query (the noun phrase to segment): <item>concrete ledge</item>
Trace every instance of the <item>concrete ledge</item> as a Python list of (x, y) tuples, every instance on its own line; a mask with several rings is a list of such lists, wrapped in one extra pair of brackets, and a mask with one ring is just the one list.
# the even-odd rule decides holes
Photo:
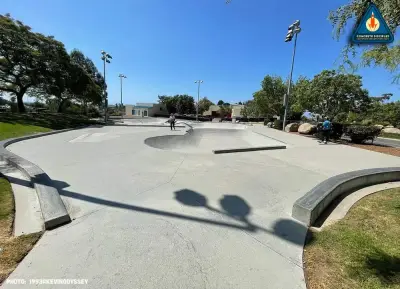
[(282, 146), (284, 145), (280, 146), (272, 146), (256, 147), (238, 148), (227, 149), (223, 149), (213, 150), (213, 153), (216, 154), (232, 153), (243, 152), (255, 151), (266, 150), (285, 149), (286, 149), (286, 146)]
[(400, 181), (400, 167), (391, 167), (389, 168), (377, 168), (355, 171), (342, 174), (332, 177), (322, 182), (315, 187), (294, 203), (292, 211), (292, 217), (304, 223), (308, 226), (312, 226), (325, 209), (332, 203), (332, 201), (341, 195), (364, 187), (389, 182)]
[[(130, 124), (132, 125), (124, 124), (113, 124), (109, 126), (116, 126), (133, 127), (159, 127), (170, 128), (170, 126), (169, 125), (165, 125), (149, 124)], [(179, 128), (185, 128), (185, 126), (179, 125), (181, 126), (177, 125), (174, 127)]]
[(72, 221), (61, 198), (50, 177), (38, 166), (16, 155), (5, 149), (7, 146), (20, 141), (74, 130), (76, 129), (65, 129), (63, 130), (54, 131), (46, 133), (43, 133), (10, 139), (0, 142), (0, 160), (6, 161), (10, 165), (18, 169), (28, 178), (29, 178), (37, 194), (45, 227), (45, 229), (51, 229)]

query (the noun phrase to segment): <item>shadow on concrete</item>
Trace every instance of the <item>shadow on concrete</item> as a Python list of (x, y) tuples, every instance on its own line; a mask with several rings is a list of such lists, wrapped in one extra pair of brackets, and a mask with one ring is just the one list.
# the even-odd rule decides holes
[(2, 121), (8, 123), (13, 124), (34, 125), (52, 129), (56, 130), (68, 128), (77, 128), (82, 126), (91, 125), (98, 127), (102, 127), (104, 126), (97, 121), (92, 120), (85, 116), (80, 115), (76, 115), (64, 113), (58, 113), (42, 112), (40, 113), (0, 113), (0, 117)]
[(70, 191), (65, 189), (70, 185), (64, 181), (52, 180), (45, 174), (37, 176), (32, 182), (30, 182), (13, 177), (8, 177), (10, 182), (31, 187), (33, 183), (41, 183), (46, 180), (45, 185), (49, 184), (48, 179), (50, 179), (53, 187), (57, 189), (60, 195), (66, 197), (101, 205), (166, 217), (179, 219), (196, 222), (204, 224), (219, 226), (232, 229), (237, 229), (251, 233), (260, 232), (271, 234), (295, 244), (303, 246), (307, 231), (307, 227), (291, 219), (280, 219), (276, 221), (271, 229), (264, 228), (250, 222), (248, 218), (251, 212), (251, 207), (243, 198), (233, 195), (224, 195), (220, 202), (222, 210), (209, 206), (207, 198), (203, 195), (197, 192), (186, 189), (180, 190), (175, 192), (175, 199), (182, 204), (193, 207), (202, 207), (213, 212), (227, 217), (235, 221), (235, 223), (209, 219), (160, 210), (109, 200)]

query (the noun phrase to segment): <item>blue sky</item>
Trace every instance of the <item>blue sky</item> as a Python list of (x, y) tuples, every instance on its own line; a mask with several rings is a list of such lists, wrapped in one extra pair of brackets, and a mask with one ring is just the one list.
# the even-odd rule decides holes
[[(100, 50), (105, 50), (113, 56), (112, 63), (107, 66), (107, 80), (109, 87), (109, 104), (120, 102), (120, 87), (118, 74), (123, 73), (128, 77), (124, 82), (124, 104), (132, 104), (139, 102), (156, 102), (158, 95), (189, 94), (197, 97), (196, 79), (204, 80), (200, 94), (216, 102), (221, 99), (227, 102), (245, 101), (252, 98), (252, 93), (260, 89), (260, 82), (266, 74), (278, 75), (286, 78), (289, 74), (293, 44), (284, 42), (288, 26), (297, 19), (301, 20), (302, 31), (299, 36), (297, 54), (294, 72), (294, 80), (300, 75), (313, 76), (322, 70), (334, 68), (344, 44), (345, 36), (339, 43), (332, 38), (332, 27), (327, 18), (329, 10), (339, 7), (345, 0), (322, 1), (318, 0), (299, 1), (257, 0), (232, 0), (228, 6), (224, 0), (121, 0), (117, 1), (89, 0), (1, 0), (0, 13), (8, 13), (32, 27), (34, 31), (53, 36), (64, 43), (68, 50), (78, 48), (91, 58), (101, 71)], [(358, 71), (363, 76), (364, 86), (373, 96), (388, 92), (394, 93), (393, 101), (399, 99), (399, 85), (393, 85), (391, 74), (380, 68), (369, 68)]]

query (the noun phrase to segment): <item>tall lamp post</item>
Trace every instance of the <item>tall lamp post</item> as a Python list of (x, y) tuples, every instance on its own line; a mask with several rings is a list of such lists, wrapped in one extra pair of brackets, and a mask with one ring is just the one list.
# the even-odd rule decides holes
[(112, 59), (111, 55), (106, 52), (102, 50), (101, 51), (102, 56), (101, 58), (103, 61), (103, 66), (104, 84), (103, 89), (105, 90), (103, 91), (104, 97), (104, 119), (105, 123), (107, 123), (107, 119), (108, 101), (107, 97), (106, 80), (106, 63), (111, 63), (110, 59)]
[(198, 80), (194, 82), (198, 84), (198, 95), (196, 109), (196, 120), (198, 123), (198, 119), (199, 105), (200, 89), (201, 82), (202, 84), (203, 82), (203, 80)]
[(284, 103), (285, 109), (284, 113), (283, 126), (283, 130), (285, 130), (287, 119), (288, 106), (290, 95), (292, 83), (292, 77), (294, 65), (296, 49), (297, 39), (298, 34), (301, 32), (300, 21), (301, 20), (296, 20), (294, 23), (289, 26), (287, 36), (286, 34), (285, 42), (290, 42), (292, 39), (294, 35), (295, 37), (294, 44), (294, 48), (292, 57), (292, 61), (289, 80), (288, 83), (288, 88), (287, 93), (284, 98)]
[(121, 106), (121, 118), (123, 118), (123, 78), (127, 78), (128, 77), (123, 74), (119, 74), (120, 82), (120, 86), (121, 90), (120, 88), (121, 98), (120, 102)]

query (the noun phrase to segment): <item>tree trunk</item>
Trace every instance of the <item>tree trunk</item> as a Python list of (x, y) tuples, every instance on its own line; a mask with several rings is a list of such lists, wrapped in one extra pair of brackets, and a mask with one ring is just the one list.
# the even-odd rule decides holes
[(25, 107), (23, 101), (23, 97), (26, 91), (26, 89), (21, 89), (19, 93), (16, 94), (17, 100), (18, 112), (21, 113), (25, 113)]
[(83, 104), (84, 110), (84, 115), (88, 116), (88, 106), (86, 101), (85, 100)]
[(62, 113), (62, 110), (63, 106), (67, 99), (62, 99), (58, 107), (57, 113), (58, 111), (58, 113)]

